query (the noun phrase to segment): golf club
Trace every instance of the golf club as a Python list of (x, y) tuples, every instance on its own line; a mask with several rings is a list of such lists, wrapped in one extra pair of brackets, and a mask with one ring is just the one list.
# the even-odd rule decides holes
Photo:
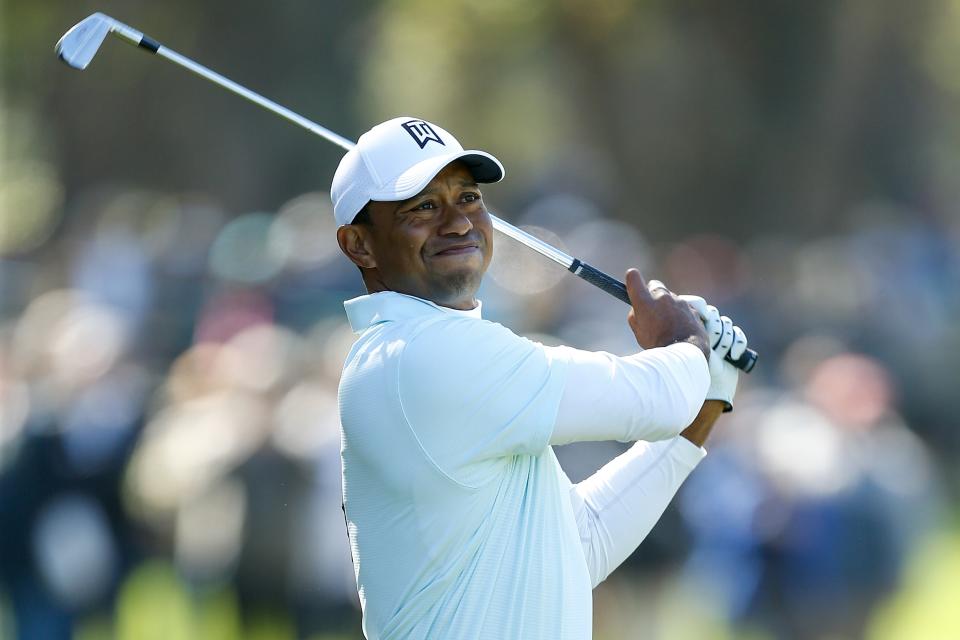
[[(326, 128), (250, 90), (164, 46), (140, 32), (102, 13), (94, 13), (67, 31), (56, 44), (55, 50), (59, 58), (69, 66), (81, 70), (87, 68), (109, 33), (127, 42), (166, 59), (270, 111), (347, 150), (353, 149), (353, 142)], [(522, 230), (490, 214), (495, 229), (559, 264), (575, 275), (624, 302), (630, 304), (625, 285), (620, 281)], [(750, 372), (755, 366), (758, 356), (756, 351), (748, 348), (736, 361), (727, 356), (728, 361), (745, 372)]]

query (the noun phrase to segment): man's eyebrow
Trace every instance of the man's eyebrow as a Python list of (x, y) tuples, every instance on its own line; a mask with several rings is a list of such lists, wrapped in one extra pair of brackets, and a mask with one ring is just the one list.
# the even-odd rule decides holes
[(432, 192), (428, 190), (424, 190), (413, 196), (404, 200), (397, 201), (394, 210), (394, 214), (399, 213), (403, 209), (407, 207), (418, 199), (426, 195), (430, 195)]
[(395, 210), (398, 211), (402, 208), (422, 197), (435, 194), (438, 190), (436, 188), (432, 188), (428, 186), (423, 190), (415, 195), (405, 200), (399, 201)]
[[(407, 205), (422, 197), (436, 194), (439, 190), (435, 187), (429, 186), (417, 194), (403, 201), (399, 201), (395, 209), (395, 212)], [(462, 187), (479, 188), (479, 184), (475, 180), (467, 179), (461, 179), (458, 186)]]

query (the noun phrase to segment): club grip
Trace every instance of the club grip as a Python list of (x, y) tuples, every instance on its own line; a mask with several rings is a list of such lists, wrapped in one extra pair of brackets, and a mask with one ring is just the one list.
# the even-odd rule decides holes
[[(630, 300), (624, 283), (578, 259), (574, 259), (568, 270), (575, 275), (625, 303), (630, 304)], [(727, 354), (725, 360), (746, 373), (750, 373), (755, 366), (758, 359), (758, 353), (754, 350), (747, 348), (739, 358), (734, 360)]]
[(618, 280), (578, 259), (574, 259), (568, 270), (577, 276), (598, 288), (617, 298), (627, 304), (631, 304), (625, 285)]

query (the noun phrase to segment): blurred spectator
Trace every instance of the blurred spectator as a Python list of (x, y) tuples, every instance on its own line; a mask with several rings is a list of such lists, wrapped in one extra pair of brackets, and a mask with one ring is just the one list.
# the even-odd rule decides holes
[[(744, 327), (762, 356), (681, 497), (623, 572), (597, 589), (597, 638), (855, 638), (929, 640), (960, 637), (957, 513), (960, 395), (960, 238), (956, 61), (960, 55), (960, 4), (937, 0), (908, 3), (442, 3), (189, 3), (123, 5), (126, 19), (215, 65), (242, 71), (244, 83), (318, 114), (344, 135), (402, 111), (430, 117), (507, 159), (510, 179), (484, 193), (504, 217), (616, 276), (635, 265), (678, 291), (703, 294)], [(341, 152), (170, 70), (151, 70), (107, 44), (92, 68), (78, 76), (57, 65), (49, 45), (80, 17), (76, 3), (10, 0), (0, 12), (0, 639), (358, 638), (357, 598), (340, 503), (336, 394), (342, 359), (352, 340), (341, 302), (362, 292), (355, 268), (339, 256), (325, 192)], [(636, 348), (621, 303), (499, 235), (494, 262), (481, 292), (485, 315), (539, 340), (625, 354)], [(582, 478), (620, 450), (606, 443), (566, 447), (557, 453), (571, 478)], [(256, 34), (257, 47), (226, 47), (198, 41), (201, 33)], [(425, 24), (446, 36), (423, 46)]]
[[(860, 638), (876, 605), (898, 587), (905, 558), (915, 543), (931, 530), (938, 512), (940, 491), (927, 450), (893, 410), (893, 388), (888, 373), (875, 359), (847, 353), (832, 356), (813, 366), (799, 388), (785, 394), (752, 392), (741, 397), (735, 426), (715, 444), (700, 473), (690, 479), (682, 492), (682, 511), (694, 534), (694, 548), (687, 567), (689, 579), (705, 585), (710, 596), (724, 603), (730, 618), (745, 628), (762, 628), (777, 638), (815, 639), (829, 637)], [(786, 353), (800, 357), (800, 348), (811, 346), (807, 340)]]

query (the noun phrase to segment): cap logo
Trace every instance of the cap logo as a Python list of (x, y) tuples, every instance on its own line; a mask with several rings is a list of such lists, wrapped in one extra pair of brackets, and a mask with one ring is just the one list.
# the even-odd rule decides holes
[(445, 144), (429, 123), (422, 120), (411, 120), (401, 124), (402, 126), (418, 145), (421, 150), (430, 142), (433, 141), (445, 146)]

